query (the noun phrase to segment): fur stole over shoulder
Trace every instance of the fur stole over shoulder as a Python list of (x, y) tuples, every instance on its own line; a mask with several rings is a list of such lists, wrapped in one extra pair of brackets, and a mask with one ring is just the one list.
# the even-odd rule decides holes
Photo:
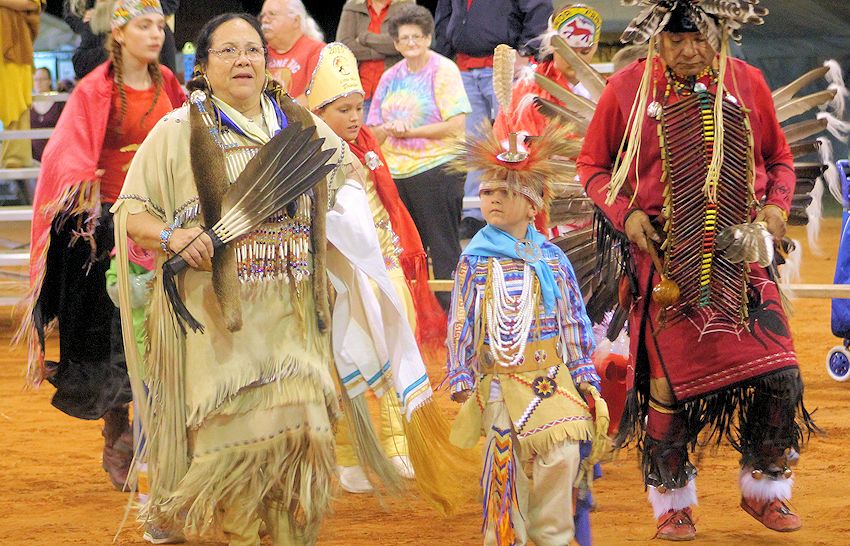
[[(327, 212), (330, 204), (329, 200), (328, 181), (314, 185), (313, 192), (311, 239), (313, 254), (313, 277), (317, 319), (319, 330), (323, 333), (327, 332), (330, 326), (330, 307), (326, 263), (327, 247), (326, 224)], [(312, 114), (283, 91), (280, 86), (272, 85), (268, 90), (272, 96), (278, 103), (288, 120), (298, 121), (305, 127), (314, 127), (315, 123)], [(313, 138), (319, 138), (317, 133)]]
[[(197, 106), (189, 106), (190, 129), (191, 168), (194, 176), (205, 227), (215, 225), (221, 217), (221, 207), (222, 199), (229, 185), (223, 151), (214, 140)], [(232, 332), (239, 331), (242, 326), (241, 303), (239, 298), (240, 287), (237, 275), (235, 252), (232, 247), (225, 245), (216, 250), (212, 258), (212, 283), (227, 329)], [(204, 107), (210, 112), (214, 111), (212, 101), (208, 98)]]

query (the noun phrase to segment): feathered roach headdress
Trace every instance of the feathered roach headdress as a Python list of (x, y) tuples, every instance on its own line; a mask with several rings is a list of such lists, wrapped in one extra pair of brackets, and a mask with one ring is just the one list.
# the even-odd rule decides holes
[(527, 152), (515, 152), (502, 144), (491, 129), (483, 128), (477, 132), (478, 136), (461, 140), (455, 144), (457, 157), (449, 165), (455, 172), (481, 171), (481, 189), (497, 189), (502, 188), (519, 193), (526, 197), (540, 210), (546, 212), (553, 196), (552, 189), (552, 181), (563, 177), (564, 158), (574, 157), (579, 153), (581, 142), (573, 138), (574, 132), (570, 126), (550, 124), (542, 134), (535, 138)]
[[(548, 216), (548, 208), (552, 198), (552, 181), (563, 176), (564, 159), (578, 155), (581, 142), (570, 137), (575, 133), (573, 127), (568, 124), (558, 125), (552, 124), (538, 137), (534, 137), (534, 144), (526, 150), (519, 150), (517, 133), (510, 133), (507, 147), (500, 141), (488, 123), (476, 131), (476, 137), (462, 138), (455, 142), (456, 159), (449, 163), (449, 167), (457, 172), (481, 171), (481, 189), (496, 189), (503, 188), (523, 195)], [(516, 51), (506, 45), (502, 44), (495, 48), (493, 81), (494, 93), (500, 106), (506, 113), (510, 113), (513, 90), (513, 79)]]
[(740, 38), (740, 29), (746, 24), (762, 24), (764, 16), (768, 13), (767, 9), (759, 5), (760, 0), (623, 0), (623, 4), (629, 6), (644, 6), (645, 8), (628, 26), (621, 37), (621, 42), (640, 44), (645, 43), (659, 32), (665, 30), (673, 32), (700, 32), (710, 41), (715, 51), (719, 51), (723, 35), (727, 33), (738, 42)]
[[(623, 5), (646, 7), (630, 24), (621, 37), (623, 43), (648, 43), (648, 54), (644, 72), (627, 124), (628, 128), (621, 143), (617, 161), (614, 167), (606, 201), (610, 204), (614, 201), (625, 183), (631, 167), (639, 153), (644, 114), (647, 110), (652, 84), (656, 36), (663, 31), (678, 32), (700, 32), (719, 54), (719, 67), (713, 115), (716, 134), (705, 186), (706, 195), (713, 201), (717, 197), (711, 194), (711, 188), (716, 186), (723, 160), (723, 130), (722, 102), (725, 94), (724, 85), (728, 56), (728, 36), (739, 40), (739, 31), (746, 23), (761, 24), (768, 11), (759, 5), (759, 0), (622, 0)], [(634, 183), (639, 186), (639, 179)]]

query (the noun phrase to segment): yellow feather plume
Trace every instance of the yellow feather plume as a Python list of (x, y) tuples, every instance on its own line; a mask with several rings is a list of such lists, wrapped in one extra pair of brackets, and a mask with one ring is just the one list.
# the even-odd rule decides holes
[(513, 82), (514, 70), (517, 52), (511, 47), (505, 44), (500, 44), (494, 49), (493, 66), (493, 89), (501, 110), (507, 114), (510, 114), (510, 108), (512, 100)]

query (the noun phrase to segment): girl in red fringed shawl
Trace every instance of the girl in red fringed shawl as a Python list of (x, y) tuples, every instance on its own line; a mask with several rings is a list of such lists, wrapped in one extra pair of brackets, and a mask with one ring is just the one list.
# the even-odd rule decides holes
[[(556, 1), (553, 14), (549, 21), (549, 30), (542, 36), (541, 51), (547, 57), (532, 68), (524, 70), (513, 89), (511, 108), (507, 111), (501, 108), (494, 124), (494, 132), (500, 140), (506, 141), (510, 132), (516, 132), (524, 136), (540, 136), (549, 123), (549, 118), (539, 111), (532, 102), (536, 96), (563, 106), (562, 102), (537, 84), (533, 74), (540, 74), (581, 97), (590, 98), (590, 94), (579, 81), (573, 68), (550, 44), (551, 37), (557, 34), (563, 37), (571, 48), (586, 61), (590, 62), (598, 48), (602, 22), (601, 16), (593, 8), (580, 4)], [(549, 227), (546, 215), (540, 212), (535, 219), (535, 228), (552, 238), (577, 227), (573, 225)]]
[[(363, 110), (364, 94), (356, 67), (356, 59), (349, 49), (341, 43), (332, 43), (324, 48), (307, 92), (308, 107), (342, 138), (348, 142), (352, 151), (367, 170), (364, 183), (387, 270), (394, 286), (407, 311), (408, 318), (421, 348), (432, 352), (440, 346), (445, 338), (446, 316), (428, 285), (427, 257), (418, 232), (398, 193), (377, 141), (368, 128), (363, 125)], [(381, 399), (381, 441), (384, 452), (402, 476), (413, 478), (397, 397), (388, 392)], [(372, 487), (360, 463), (344, 426), (340, 426), (337, 436), (337, 461), (340, 466), (340, 482), (345, 491), (360, 493), (371, 491)], [(343, 388), (350, 387), (346, 377), (342, 377)]]
[[(26, 340), (29, 346), (28, 382), (35, 387), (47, 378), (57, 389), (51, 403), (72, 417), (91, 420), (105, 418), (103, 465), (116, 489), (123, 490), (133, 453), (132, 437), (127, 406), (132, 397), (124, 359), (118, 311), (107, 295), (105, 277), (114, 241), (110, 208), (120, 192), (128, 166), (141, 142), (160, 118), (186, 99), (174, 75), (157, 61), (163, 43), (165, 22), (159, 0), (122, 0), (116, 3), (112, 17), (112, 31), (107, 43), (110, 59), (80, 81), (70, 99), (45, 150), (34, 201), (31, 241), (30, 288), (27, 309), (16, 340)], [(60, 353), (59, 361), (45, 361), (45, 333), (58, 324)]]

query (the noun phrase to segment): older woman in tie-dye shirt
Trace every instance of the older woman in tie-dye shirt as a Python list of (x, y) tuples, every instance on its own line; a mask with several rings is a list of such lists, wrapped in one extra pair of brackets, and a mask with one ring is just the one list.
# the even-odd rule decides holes
[[(430, 12), (422, 6), (404, 6), (389, 22), (389, 33), (404, 59), (384, 73), (374, 94), (367, 122), (382, 145), (382, 150), (403, 202), (409, 211), (432, 260), (435, 278), (450, 279), (460, 254), (458, 231), (462, 206), (464, 176), (448, 172), (444, 165), (455, 157), (448, 140), (464, 132), (466, 114), (471, 111), (458, 68), (452, 61), (432, 51), (430, 47), (434, 23)], [(450, 302), (441, 300), (444, 307)]]

